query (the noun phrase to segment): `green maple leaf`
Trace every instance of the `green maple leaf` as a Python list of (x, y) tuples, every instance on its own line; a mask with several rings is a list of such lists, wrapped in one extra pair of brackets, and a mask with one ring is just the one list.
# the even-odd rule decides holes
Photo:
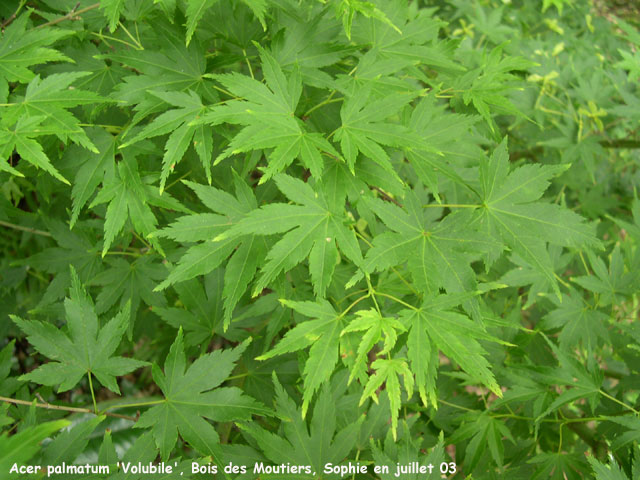
[(502, 393), (490, 368), (490, 364), (485, 357), (487, 353), (478, 340), (486, 340), (506, 344), (488, 334), (481, 325), (462, 314), (450, 309), (459, 304), (469, 295), (460, 295), (443, 295), (427, 297), (419, 309), (411, 310), (403, 310), (400, 314), (406, 325), (410, 325), (409, 335), (407, 341), (408, 350), (407, 355), (416, 378), (416, 382), (421, 399), (426, 406), (430, 403), (436, 406), (435, 382), (438, 362), (438, 350), (453, 360), (474, 380), (486, 386), (500, 398)]
[(257, 296), (279, 273), (288, 271), (309, 256), (309, 269), (315, 294), (322, 298), (331, 281), (338, 258), (338, 247), (353, 262), (358, 266), (361, 262), (361, 254), (354, 232), (345, 226), (344, 203), (338, 199), (345, 197), (337, 193), (337, 199), (324, 191), (320, 184), (315, 191), (308, 183), (281, 173), (275, 177), (276, 184), (283, 194), (298, 205), (279, 203), (272, 203), (253, 210), (236, 224), (214, 239), (221, 242), (243, 235), (268, 235), (287, 232), (267, 253), (266, 262), (261, 270), (262, 273), (254, 285), (253, 295)]
[(105, 420), (106, 416), (102, 415), (79, 423), (75, 423), (73, 427), (60, 433), (48, 444), (44, 450), (42, 458), (42, 463), (48, 465), (60, 465), (64, 462), (69, 463), (73, 462), (86, 447), (90, 440), (90, 436), (99, 424)]
[(581, 343), (590, 353), (598, 346), (599, 340), (609, 343), (609, 335), (605, 326), (608, 319), (608, 315), (586, 304), (581, 294), (572, 291), (567, 295), (563, 295), (561, 303), (557, 302), (557, 308), (548, 313), (541, 322), (541, 328), (562, 328), (558, 338), (560, 347), (568, 351)]
[(165, 153), (163, 159), (160, 181), (160, 190), (162, 194), (167, 179), (170, 173), (181, 159), (192, 141), (195, 149), (203, 164), (209, 183), (211, 183), (211, 166), (213, 146), (212, 139), (213, 133), (211, 127), (204, 125), (190, 125), (190, 123), (201, 115), (205, 109), (200, 98), (196, 93), (189, 91), (188, 93), (178, 92), (148, 92), (176, 108), (166, 111), (157, 117), (130, 140), (118, 148), (124, 148), (141, 140), (170, 133), (165, 145)]
[(463, 423), (447, 441), (455, 443), (471, 438), (466, 450), (464, 464), (470, 471), (474, 470), (488, 449), (491, 456), (498, 466), (502, 468), (504, 461), (504, 452), (503, 437), (509, 440), (514, 444), (516, 443), (508, 427), (501, 421), (491, 416), (486, 412), (472, 412), (463, 416)]
[(328, 381), (338, 361), (340, 334), (344, 327), (343, 319), (327, 301), (321, 299), (318, 303), (312, 302), (298, 302), (286, 300), (280, 300), (284, 305), (305, 316), (314, 319), (302, 322), (287, 332), (277, 345), (272, 349), (258, 358), (258, 360), (265, 360), (283, 354), (300, 350), (310, 346), (309, 355), (303, 371), (304, 387), (302, 410), (304, 416), (315, 391), (325, 382)]
[(587, 459), (596, 475), (596, 480), (629, 480), (623, 469), (618, 464), (613, 456), (612, 456), (609, 464), (602, 463), (593, 456), (588, 456)]
[(46, 248), (20, 262), (31, 268), (40, 269), (49, 273), (54, 274), (54, 278), (48, 286), (38, 306), (42, 307), (63, 298), (70, 283), (69, 265), (73, 265), (81, 279), (86, 280), (94, 277), (101, 270), (100, 247), (95, 228), (87, 228), (86, 223), (80, 222), (72, 232), (67, 225), (58, 221), (45, 218), (45, 224), (47, 229), (51, 234), (58, 246)]
[(393, 64), (396, 71), (406, 67), (414, 74), (421, 75), (418, 68), (410, 68), (417, 65), (429, 65), (438, 69), (458, 72), (466, 70), (452, 58), (456, 47), (445, 40), (439, 40), (439, 31), (447, 24), (439, 19), (434, 17), (433, 10), (423, 9), (413, 12), (409, 9), (395, 8), (393, 20), (399, 25), (400, 29), (394, 27), (389, 24), (376, 26), (366, 31), (368, 41), (372, 43), (371, 53), (375, 56), (378, 64)]
[(464, 91), (462, 98), (465, 105), (472, 104), (488, 124), (492, 132), (496, 132), (498, 128), (492, 117), (493, 113), (514, 115), (529, 119), (526, 115), (515, 106), (507, 96), (507, 92), (522, 88), (522, 81), (511, 72), (521, 70), (525, 71), (538, 64), (522, 57), (502, 56), (503, 44), (496, 47), (488, 54), (484, 51), (481, 66), (455, 79), (455, 88)]
[(221, 241), (211, 241), (216, 237), (238, 222), (257, 207), (257, 201), (251, 188), (238, 176), (234, 174), (234, 183), (237, 198), (226, 192), (213, 187), (201, 185), (184, 181), (208, 208), (217, 213), (201, 213), (182, 217), (166, 228), (154, 233), (154, 236), (170, 238), (177, 241), (204, 242), (189, 248), (176, 267), (155, 290), (160, 290), (176, 283), (209, 273), (228, 259), (223, 290), (225, 327), (228, 327), (234, 309), (255, 274), (260, 260), (264, 255), (264, 242), (253, 235), (232, 236)]
[(30, 81), (22, 98), (17, 98), (10, 108), (5, 110), (3, 122), (11, 123), (29, 117), (44, 118), (37, 127), (45, 133), (55, 134), (62, 141), (66, 143), (68, 139), (95, 153), (99, 152), (86, 134), (79, 121), (68, 109), (81, 105), (100, 104), (109, 101), (96, 93), (72, 87), (73, 82), (87, 76), (91, 72), (69, 72), (49, 75), (42, 80), (38, 74)]
[(589, 466), (583, 453), (552, 452), (554, 453), (542, 452), (526, 462), (537, 466), (537, 470), (531, 478), (533, 480), (549, 479), (553, 480), (580, 479), (590, 474)]
[(366, 373), (367, 367), (366, 363), (368, 354), (374, 346), (384, 338), (384, 347), (376, 354), (382, 356), (390, 352), (397, 340), (398, 332), (404, 332), (405, 328), (400, 321), (392, 317), (383, 317), (375, 310), (361, 310), (354, 313), (358, 318), (350, 321), (346, 328), (343, 329), (340, 335), (351, 332), (359, 332), (364, 331), (357, 349), (355, 360), (350, 374), (349, 383), (356, 377), (360, 378)]
[(132, 320), (129, 325), (128, 335), (131, 339), (135, 320), (141, 301), (150, 306), (163, 307), (166, 302), (162, 295), (153, 291), (156, 282), (164, 279), (166, 275), (166, 267), (154, 260), (158, 260), (158, 256), (146, 255), (130, 263), (121, 258), (106, 262), (108, 266), (98, 274), (90, 280), (90, 284), (103, 287), (96, 299), (96, 310), (99, 315), (106, 312), (118, 302), (121, 310), (126, 304), (130, 308)]
[(63, 55), (60, 51), (46, 47), (71, 34), (72, 31), (55, 28), (35, 29), (26, 30), (29, 14), (23, 14), (4, 29), (0, 43), (0, 102), (6, 102), (9, 93), (8, 82), (29, 83), (36, 75), (27, 67), (54, 61), (71, 61), (67, 56)]
[(0, 169), (21, 177), (25, 177), (22, 173), (10, 165), (7, 159), (12, 156), (14, 149), (20, 157), (22, 159), (36, 167), (44, 170), (59, 180), (69, 185), (69, 181), (65, 178), (59, 172), (51, 163), (44, 151), (41, 144), (32, 138), (49, 133), (44, 128), (40, 128), (41, 123), (45, 120), (44, 116), (29, 117), (23, 116), (18, 119), (12, 129), (0, 124)]
[[(508, 259), (517, 267), (508, 272), (499, 279), (500, 283), (515, 287), (519, 287), (528, 285), (527, 300), (523, 308), (526, 309), (535, 303), (540, 297), (544, 297), (553, 290), (554, 285), (545, 274), (531, 265), (514, 252)], [(558, 275), (565, 271), (568, 264), (572, 259), (570, 254), (562, 254), (562, 248), (556, 245), (549, 245), (549, 254), (554, 270)]]
[(192, 91), (212, 102), (218, 102), (218, 95), (205, 78), (206, 62), (203, 49), (198, 42), (193, 42), (187, 47), (184, 43), (182, 30), (176, 25), (172, 25), (163, 19), (159, 18), (154, 21), (153, 37), (147, 36), (149, 45), (142, 50), (127, 49), (106, 55), (98, 55), (97, 59), (110, 61), (116, 64), (133, 69), (139, 74), (124, 76), (112, 93), (112, 97), (123, 103), (134, 106), (135, 114), (121, 138), (126, 136), (130, 130), (148, 116), (166, 109), (165, 101), (155, 95), (150, 95), (149, 92)]
[(214, 165), (234, 154), (260, 149), (271, 149), (268, 155), (268, 166), (264, 168), (260, 183), (264, 182), (288, 166), (299, 157), (303, 165), (309, 169), (315, 178), (320, 178), (324, 166), (322, 151), (339, 158), (339, 154), (321, 134), (307, 131), (306, 127), (294, 115), (302, 90), (301, 80), (297, 71), (287, 79), (278, 63), (270, 53), (258, 46), (266, 85), (252, 78), (236, 73), (212, 76), (234, 95), (240, 98), (228, 101), (223, 105), (215, 106), (198, 121), (200, 123), (219, 124), (223, 122), (245, 126), (230, 142), (228, 147), (216, 158)]
[(341, 18), (346, 36), (351, 41), (351, 31), (354, 18), (356, 13), (360, 14), (366, 18), (372, 18), (394, 29), (398, 34), (402, 33), (400, 29), (394, 25), (384, 12), (377, 7), (374, 3), (362, 0), (341, 0), (334, 5), (336, 14), (336, 18)]
[(321, 69), (337, 63), (354, 49), (337, 41), (335, 37), (325, 29), (327, 15), (321, 15), (324, 10), (312, 15), (308, 22), (300, 22), (290, 21), (285, 24), (286, 34), (275, 36), (272, 40), (270, 47), (272, 53), (284, 71), (289, 71), (293, 69), (299, 69), (303, 83), (320, 88), (335, 88), (335, 82), (332, 76)]
[(246, 346), (246, 342), (233, 349), (219, 350), (201, 356), (187, 368), (183, 340), (183, 333), (180, 329), (165, 361), (163, 373), (155, 363), (152, 371), (154, 380), (163, 392), (164, 400), (141, 415), (135, 428), (152, 428), (154, 439), (163, 459), (167, 460), (175, 444), (179, 433), (185, 441), (202, 454), (211, 456), (219, 462), (220, 456), (219, 437), (215, 429), (206, 419), (222, 422), (250, 419), (252, 414), (269, 415), (270, 410), (235, 387), (218, 387), (228, 377)]
[[(139, 174), (136, 160), (132, 155), (125, 154), (123, 160), (118, 163), (117, 168), (118, 175), (110, 180), (105, 180), (103, 187), (96, 196), (89, 208), (108, 202), (104, 227), (104, 243), (102, 251), (102, 256), (106, 255), (116, 236), (124, 227), (127, 218), (131, 219), (134, 229), (145, 237), (155, 230), (157, 220), (149, 205), (153, 205), (169, 209), (189, 212), (167, 193), (161, 196), (154, 188), (143, 182)], [(151, 239), (151, 243), (162, 254), (162, 249), (156, 239)]]
[(88, 129), (89, 137), (96, 146), (98, 153), (92, 153), (82, 152), (79, 146), (71, 146), (68, 150), (68, 154), (86, 159), (77, 171), (74, 181), (71, 196), (73, 205), (71, 213), (70, 225), (71, 229), (75, 225), (81, 211), (84, 206), (108, 173), (111, 174), (115, 169), (115, 149), (116, 139), (105, 131), (101, 129)]
[(54, 324), (31, 320), (24, 320), (16, 316), (10, 317), (25, 334), (35, 349), (53, 361), (45, 364), (19, 378), (48, 386), (59, 385), (58, 392), (64, 392), (74, 387), (84, 375), (95, 376), (105, 387), (116, 393), (120, 393), (115, 377), (124, 375), (148, 363), (137, 360), (113, 355), (119, 344), (129, 322), (129, 308), (125, 308), (101, 328), (91, 299), (84, 289), (73, 267), (71, 267), (71, 280), (70, 297), (64, 300), (67, 323), (66, 331), (57, 328)]
[(620, 245), (616, 244), (610, 256), (609, 269), (602, 259), (591, 252), (586, 252), (595, 275), (581, 276), (571, 277), (571, 281), (592, 292), (598, 294), (599, 303), (602, 305), (619, 304), (635, 292), (637, 288), (637, 283), (640, 277), (637, 271), (625, 272), (625, 260), (620, 250)]
[[(186, 24), (187, 28), (186, 37), (186, 44), (189, 45), (198, 23), (202, 18), (206, 11), (214, 5), (219, 0), (187, 0), (186, 16), (187, 20)], [(267, 6), (267, 0), (241, 0), (245, 5), (249, 7), (261, 24), (266, 31), (265, 15)]]
[(104, 13), (108, 20), (109, 24), (109, 28), (111, 32), (115, 31), (118, 25), (121, 12), (125, 5), (125, 0), (103, 0), (100, 4), (100, 9), (105, 11)]
[(483, 162), (480, 167), (480, 193), (483, 204), (474, 211), (475, 219), (470, 223), (488, 237), (500, 239), (526, 262), (545, 276), (559, 297), (560, 294), (552, 263), (547, 250), (547, 243), (560, 246), (581, 248), (586, 247), (600, 247), (600, 243), (594, 235), (593, 227), (585, 223), (581, 216), (562, 206), (538, 201), (547, 188), (552, 177), (566, 170), (565, 165), (525, 165), (510, 172), (507, 148), (506, 136), (487, 161)]
[[(412, 437), (409, 425), (407, 421), (402, 421), (401, 426), (397, 440), (393, 438), (389, 430), (382, 449), (371, 440), (371, 450), (376, 465), (386, 465), (390, 467), (388, 473), (383, 472), (379, 474), (381, 480), (398, 480), (394, 466), (398, 464), (403, 465), (410, 465), (414, 462), (417, 462), (419, 466), (428, 468), (429, 464), (433, 466), (433, 472), (435, 473), (441, 464), (445, 462), (444, 437), (441, 431), (437, 443), (431, 449), (428, 454), (425, 454), (422, 441), (422, 437)], [(418, 473), (408, 473), (402, 475), (403, 480), (419, 480), (425, 477)]]
[[(451, 293), (473, 292), (477, 287), (476, 274), (469, 264), (480, 256), (478, 252), (500, 250), (500, 245), (494, 240), (467, 228), (469, 212), (456, 212), (437, 222), (439, 214), (432, 209), (423, 209), (421, 200), (415, 192), (408, 190), (404, 200), (404, 208), (373, 198), (364, 198), (365, 202), (390, 230), (375, 236), (372, 242), (373, 246), (366, 254), (363, 265), (364, 272), (371, 273), (378, 271), (384, 271), (394, 266), (406, 262), (413, 279), (413, 283), (419, 291), (426, 293), (435, 292), (442, 287)], [(470, 300), (465, 304), (476, 316), (479, 312), (476, 300)], [(361, 276), (357, 274), (349, 283), (349, 286)]]
[(276, 415), (283, 419), (281, 434), (265, 430), (256, 423), (238, 425), (242, 430), (255, 440), (266, 457), (275, 464), (305, 465), (311, 467), (311, 473), (302, 472), (290, 475), (285, 478), (306, 479), (319, 479), (328, 478), (323, 472), (326, 463), (337, 464), (347, 457), (356, 444), (358, 432), (364, 416), (338, 431), (335, 406), (339, 398), (335, 398), (328, 383), (324, 385), (313, 408), (313, 412), (309, 428), (301, 414), (301, 410), (289, 396), (278, 380), (274, 371), (273, 378), (275, 393)]
[(538, 368), (538, 377), (546, 384), (557, 390), (559, 385), (566, 387), (546, 409), (537, 417), (536, 422), (564, 405), (580, 399), (587, 401), (592, 411), (597, 407), (601, 392), (600, 388), (603, 381), (603, 374), (599, 366), (589, 366), (568, 355), (565, 351), (560, 349), (545, 336), (545, 340), (557, 358), (559, 367), (544, 367)]
[(384, 382), (389, 399), (391, 414), (391, 429), (394, 440), (397, 438), (397, 426), (399, 413), (402, 401), (401, 394), (401, 387), (399, 378), (402, 376), (404, 380), (404, 385), (408, 399), (413, 395), (414, 383), (413, 375), (408, 366), (407, 362), (401, 358), (379, 358), (371, 363), (371, 368), (376, 372), (370, 376), (364, 388), (360, 401), (361, 406), (367, 398), (372, 397), (377, 403), (377, 392)]
[(340, 142), (342, 152), (352, 172), (359, 152), (374, 161), (402, 183), (383, 146), (413, 148), (421, 148), (429, 150), (429, 145), (425, 143), (417, 133), (413, 132), (403, 125), (386, 120), (396, 114), (417, 96), (419, 92), (388, 94), (379, 99), (369, 100), (371, 87), (355, 90), (344, 102), (340, 112), (341, 124), (335, 135), (336, 140)]
[(198, 344), (204, 349), (216, 334), (232, 341), (239, 341), (246, 337), (241, 333), (245, 330), (230, 327), (224, 322), (228, 322), (227, 312), (230, 312), (227, 300), (220, 297), (220, 291), (223, 291), (223, 285), (225, 274), (224, 269), (218, 268), (204, 276), (204, 285), (197, 279), (192, 279), (175, 284), (174, 288), (184, 308), (153, 306), (153, 311), (174, 328), (183, 328), (185, 332), (185, 346), (190, 347)]

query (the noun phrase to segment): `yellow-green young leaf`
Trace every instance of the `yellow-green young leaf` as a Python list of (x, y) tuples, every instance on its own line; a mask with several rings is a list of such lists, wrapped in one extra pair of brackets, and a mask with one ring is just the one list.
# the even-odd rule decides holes
[(391, 429), (394, 440), (397, 438), (397, 428), (398, 418), (402, 400), (401, 397), (401, 389), (399, 377), (402, 376), (408, 400), (413, 394), (414, 384), (413, 375), (408, 366), (405, 360), (398, 358), (379, 358), (371, 363), (371, 368), (376, 372), (370, 376), (368, 381), (364, 388), (360, 401), (361, 405), (367, 398), (371, 397), (377, 402), (377, 392), (384, 382), (389, 399), (391, 414)]
[(125, 5), (125, 0), (102, 0), (100, 6), (108, 20), (109, 24), (109, 28), (111, 32), (115, 31), (119, 22), (119, 19), (121, 12)]
[(187, 367), (184, 349), (182, 328), (180, 330), (165, 361), (164, 372), (154, 363), (153, 379), (163, 392), (164, 401), (143, 413), (136, 424), (137, 428), (152, 428), (154, 439), (163, 459), (167, 460), (177, 440), (178, 432), (186, 442), (203, 455), (211, 456), (219, 465), (221, 458), (221, 453), (218, 434), (212, 425), (204, 419), (220, 422), (226, 422), (251, 419), (252, 414), (269, 415), (272, 411), (244, 393), (238, 387), (219, 387), (227, 379), (248, 343), (246, 341), (234, 349), (219, 350), (200, 356), (194, 363)]
[(66, 315), (66, 329), (59, 329), (54, 324), (33, 320), (24, 320), (16, 316), (11, 316), (12, 320), (26, 335), (31, 345), (40, 353), (52, 360), (19, 378), (50, 386), (58, 385), (58, 392), (67, 391), (75, 386), (86, 373), (95, 376), (103, 386), (116, 393), (120, 393), (116, 378), (147, 364), (146, 362), (114, 355), (128, 326), (130, 309), (128, 305), (101, 328), (91, 299), (87, 294), (74, 269), (71, 267), (71, 281), (70, 296), (64, 300), (64, 308)]
[(367, 369), (366, 361), (373, 346), (382, 340), (384, 340), (383, 348), (377, 352), (377, 356), (383, 356), (391, 351), (396, 344), (398, 333), (406, 331), (405, 327), (396, 318), (390, 317), (384, 317), (374, 309), (362, 310), (355, 312), (357, 318), (350, 321), (346, 327), (342, 330), (341, 335), (351, 332), (364, 332), (358, 346), (354, 365), (351, 370), (349, 378), (349, 382), (358, 377), (365, 374)]

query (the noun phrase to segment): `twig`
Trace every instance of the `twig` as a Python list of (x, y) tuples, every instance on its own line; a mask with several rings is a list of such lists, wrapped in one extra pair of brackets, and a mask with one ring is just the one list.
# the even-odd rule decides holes
[[(43, 403), (37, 403), (0, 396), (0, 401), (18, 405), (33, 406), (46, 409), (65, 411), (75, 413), (85, 413), (96, 414), (93, 410), (86, 408), (72, 407), (53, 405), (47, 402)], [(108, 412), (99, 412), (107, 416), (129, 420), (135, 422), (138, 418), (129, 416)]]
[(82, 9), (76, 11), (77, 5), (70, 12), (63, 16), (51, 21), (38, 26), (37, 29), (43, 28), (49, 26), (55, 25), (64, 21), (69, 20), (82, 14), (97, 8), (100, 7), (100, 2), (93, 4)]
[(16, 19), (18, 14), (25, 4), (27, 0), (22, 0), (19, 5), (15, 12), (4, 21), (0, 26), (0, 30), (4, 30), (5, 26), (6, 27)]
[(376, 191), (381, 194), (384, 199), (388, 201), (393, 203), (402, 208), (402, 206), (399, 202), (384, 191), (380, 188), (376, 186), (370, 186), (370, 188)]
[(1, 226), (31, 233), (38, 235), (50, 237), (53, 236), (49, 232), (36, 229), (29, 227), (18, 225), (3, 221), (0, 221), (0, 226)]

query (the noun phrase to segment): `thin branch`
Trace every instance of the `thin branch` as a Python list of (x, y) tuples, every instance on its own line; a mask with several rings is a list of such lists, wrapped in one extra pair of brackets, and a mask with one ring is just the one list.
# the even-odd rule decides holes
[(384, 199), (395, 204), (396, 205), (402, 208), (402, 204), (392, 197), (387, 193), (380, 188), (376, 186), (370, 186), (370, 188), (376, 191), (381, 194)]
[(21, 0), (21, 1), (18, 7), (15, 12), (4, 21), (0, 26), (0, 30), (4, 31), (4, 29), (16, 19), (18, 14), (23, 7), (26, 3), (26, 0)]
[(70, 12), (63, 16), (51, 21), (38, 26), (35, 28), (38, 29), (43, 28), (49, 26), (55, 25), (64, 21), (72, 19), (82, 14), (100, 7), (100, 2), (93, 4), (82, 9), (76, 11), (77, 5)]
[[(33, 406), (40, 408), (70, 412), (75, 413), (85, 413), (96, 414), (93, 410), (87, 408), (69, 407), (65, 406), (53, 405), (47, 402), (43, 403), (32, 402), (5, 397), (0, 396), (0, 401), (12, 404), (29, 406)], [(135, 422), (138, 418), (125, 415), (118, 414), (104, 411), (100, 413), (107, 416), (129, 420)]]
[(604, 140), (599, 142), (604, 148), (617, 149), (636, 149), (640, 148), (640, 140), (626, 139), (615, 139), (613, 140)]
[(3, 221), (0, 221), (0, 225), (5, 227), (27, 232), (38, 235), (50, 237), (52, 236), (50, 232), (40, 230), (11, 223)]

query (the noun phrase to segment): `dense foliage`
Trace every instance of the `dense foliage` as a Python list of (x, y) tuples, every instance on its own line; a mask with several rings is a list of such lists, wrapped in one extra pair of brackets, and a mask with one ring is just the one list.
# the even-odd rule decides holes
[[(395, 477), (396, 464), (437, 465), (430, 478), (519, 479), (640, 479), (640, 200), (640, 35), (634, 6), (582, 0), (317, 0), (10, 0), (0, 2), (0, 320), (0, 478), (44, 478), (46, 473), (9, 473), (13, 466), (108, 465), (111, 473), (83, 475), (51, 474), (51, 478), (151, 478), (122, 466), (154, 463), (172, 467), (157, 478), (339, 478), (324, 466), (354, 464), (369, 468), (343, 478), (428, 478), (412, 472)], [(272, 475), (253, 469), (262, 466), (302, 466)], [(390, 473), (374, 474), (373, 465), (391, 465)], [(202, 464), (201, 474), (192, 473), (192, 461)]]

